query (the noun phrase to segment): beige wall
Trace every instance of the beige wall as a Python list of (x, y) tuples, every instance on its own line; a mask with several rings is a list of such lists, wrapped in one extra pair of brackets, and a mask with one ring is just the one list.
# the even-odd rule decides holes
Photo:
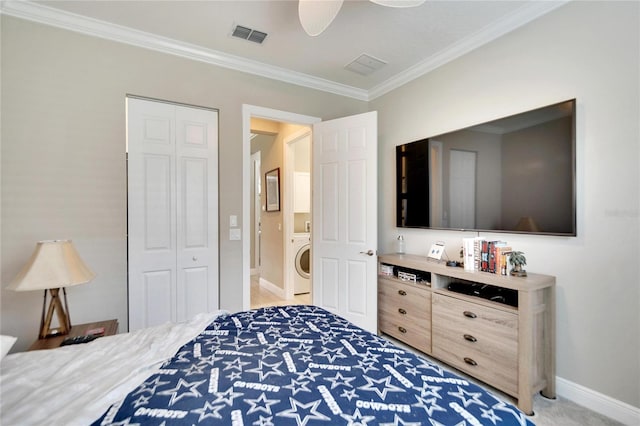
[[(555, 275), (557, 279), (557, 372), (559, 377), (640, 408), (640, 273), (638, 260), (640, 251), (640, 183), (639, 80), (640, 71), (639, 2), (571, 2), (553, 12), (372, 102), (370, 108), (379, 112), (379, 250), (391, 251), (399, 230), (394, 226), (395, 179), (394, 150), (396, 145), (443, 133), (485, 121), (572, 98), (577, 98), (578, 237), (572, 238), (492, 234), (527, 254), (527, 270)], [(403, 229), (408, 253), (425, 254), (431, 243), (441, 240), (446, 242), (449, 255), (459, 250), (462, 237), (476, 235), (454, 232)]]
[(121, 331), (127, 329), (125, 126), (125, 95), (130, 94), (216, 108), (220, 110), (220, 307), (234, 311), (242, 309), (242, 241), (228, 241), (230, 215), (242, 216), (242, 104), (249, 104), (329, 119), (367, 111), (366, 103), (126, 45), (86, 36), (1, 15), (1, 51), (2, 223), (1, 296), (0, 333), (19, 337), (14, 350), (23, 350), (37, 337), (43, 295), (4, 290), (31, 254), (38, 239), (69, 238), (74, 240), (81, 255), (97, 274), (96, 279), (89, 284), (72, 288), (68, 292), (72, 322), (78, 323), (111, 318), (119, 318)]
[[(256, 233), (256, 207), (255, 192), (257, 191), (256, 184), (252, 181), (250, 185), (251, 190), (250, 197), (250, 222), (251, 220), (250, 228), (251, 236), (247, 236), (250, 240), (250, 267), (253, 269), (257, 269), (260, 255), (256, 253), (256, 246), (257, 242)], [(268, 133), (259, 133), (251, 141), (251, 154), (258, 153), (262, 159), (262, 152), (268, 150), (275, 140), (275, 134)], [(262, 170), (259, 170), (260, 187), (262, 188), (264, 179)], [(262, 195), (261, 196), (259, 210), (264, 210)], [(261, 127), (255, 125), (255, 118), (251, 125), (253, 133), (256, 127)], [(277, 123), (276, 123), (275, 132), (277, 132)]]
[(283, 167), (283, 156), (282, 131), (279, 126), (278, 132), (274, 137), (273, 143), (261, 151), (261, 170), (263, 194), (263, 199), (266, 200), (267, 196), (266, 182), (264, 177), (266, 173), (275, 169), (279, 169), (280, 206), (280, 210), (276, 211), (266, 211), (264, 208), (261, 213), (261, 269), (260, 274), (261, 278), (266, 280), (280, 288), (284, 288), (283, 277), (283, 217), (284, 197), (285, 197), (283, 181), (284, 174)]

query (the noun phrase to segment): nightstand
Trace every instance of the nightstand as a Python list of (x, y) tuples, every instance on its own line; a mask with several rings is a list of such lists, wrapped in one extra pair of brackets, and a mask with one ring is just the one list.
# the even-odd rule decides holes
[(51, 349), (59, 347), (65, 338), (85, 335), (87, 331), (97, 328), (104, 327), (104, 332), (103, 336), (115, 335), (118, 331), (118, 322), (115, 318), (111, 320), (101, 321), (83, 324), (73, 325), (69, 333), (65, 335), (36, 340), (28, 349), (30, 351), (34, 350)]

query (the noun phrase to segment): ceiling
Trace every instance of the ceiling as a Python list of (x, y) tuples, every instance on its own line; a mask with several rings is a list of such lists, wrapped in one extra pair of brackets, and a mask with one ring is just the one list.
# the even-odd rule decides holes
[[(365, 0), (347, 0), (327, 30), (315, 38), (306, 34), (300, 24), (296, 0), (191, 1), (187, 0), (159, 1), (47, 1), (29, 2), (3, 1), (2, 13), (169, 53), (363, 100), (370, 100), (527, 23), (565, 3), (567, 1), (473, 0), (428, 1), (413, 9), (384, 7)], [(386, 62), (383, 67), (365, 76), (344, 68), (363, 53)], [(230, 36), (236, 24), (269, 34), (262, 45)]]

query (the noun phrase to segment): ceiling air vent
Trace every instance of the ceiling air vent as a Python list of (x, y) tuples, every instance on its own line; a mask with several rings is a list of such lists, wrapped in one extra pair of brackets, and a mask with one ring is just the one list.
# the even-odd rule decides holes
[(236, 25), (233, 30), (231, 35), (234, 37), (239, 38), (257, 43), (262, 44), (268, 34), (264, 32), (258, 31), (244, 26)]
[(362, 75), (368, 75), (381, 68), (388, 63), (387, 62), (364, 53), (348, 64), (344, 68)]

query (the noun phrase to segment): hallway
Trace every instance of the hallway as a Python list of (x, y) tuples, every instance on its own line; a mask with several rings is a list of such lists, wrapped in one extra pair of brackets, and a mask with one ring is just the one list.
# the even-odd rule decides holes
[(295, 304), (311, 304), (312, 300), (311, 293), (300, 294), (294, 296), (294, 299), (288, 301), (280, 298), (273, 293), (261, 287), (259, 283), (260, 275), (251, 275), (251, 309), (269, 306), (279, 306)]

